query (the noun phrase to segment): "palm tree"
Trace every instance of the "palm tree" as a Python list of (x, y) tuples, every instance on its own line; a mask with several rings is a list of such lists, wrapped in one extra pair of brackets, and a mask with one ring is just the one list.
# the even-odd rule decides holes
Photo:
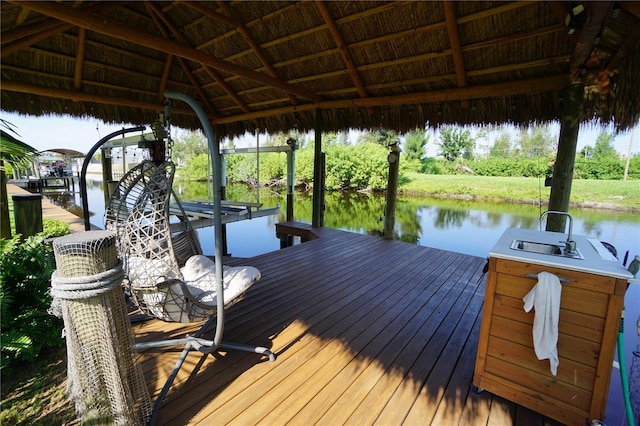
[[(37, 150), (21, 141), (17, 139), (9, 133), (4, 130), (0, 129), (0, 238), (10, 238), (11, 234), (7, 190), (7, 182), (4, 164), (6, 163), (15, 168), (26, 167), (37, 154)], [(18, 136), (20, 136), (14, 129), (12, 124), (0, 118), (0, 125)]]

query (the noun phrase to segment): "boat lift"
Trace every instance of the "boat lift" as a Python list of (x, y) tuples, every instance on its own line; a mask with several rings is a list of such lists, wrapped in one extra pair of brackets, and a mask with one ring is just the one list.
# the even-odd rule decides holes
[[(226, 156), (234, 154), (271, 153), (287, 153), (287, 220), (293, 220), (293, 208), (294, 168), (295, 160), (294, 155), (295, 147), (295, 140), (291, 139), (286, 146), (255, 147), (220, 149), (221, 163), (221, 180), (222, 188), (226, 188)], [(221, 203), (221, 221), (222, 225), (229, 223), (261, 217), (280, 214), (280, 206), (269, 208), (261, 208), (261, 203), (255, 202), (229, 201), (222, 198)], [(180, 202), (194, 229), (214, 226), (214, 208), (212, 200), (197, 200), (190, 202)], [(181, 213), (177, 205), (170, 208), (172, 214)], [(177, 223), (171, 226), (179, 228), (181, 224)], [(257, 178), (259, 186), (259, 172)]]
[[(229, 223), (261, 217), (279, 214), (281, 210), (279, 206), (261, 209), (259, 203), (245, 202), (237, 202), (225, 200), (221, 200), (221, 225)], [(192, 202), (180, 202), (191, 224), (194, 229), (209, 227), (214, 225), (214, 204), (209, 200), (199, 200)], [(170, 206), (170, 213), (177, 215), (182, 214), (177, 204)], [(172, 229), (177, 232), (182, 227), (180, 223), (172, 224)]]
[[(142, 134), (138, 136), (112, 140), (112, 138), (133, 132), (143, 132), (145, 127), (141, 126), (132, 128), (120, 130), (108, 135), (95, 144), (86, 156), (80, 175), (80, 191), (82, 200), (85, 225), (85, 229), (90, 230), (88, 202), (86, 188), (86, 178), (87, 168), (91, 158), (98, 149), (102, 149), (103, 155), (103, 184), (105, 188), (105, 199), (110, 195), (110, 183), (113, 177), (110, 165), (110, 148), (123, 148), (123, 168), (127, 166), (124, 160), (124, 148), (132, 145), (141, 148), (151, 149), (152, 140), (146, 139), (153, 134)], [(295, 140), (291, 139), (286, 146), (261, 147), (222, 149), (219, 152), (221, 159), (221, 174), (222, 188), (226, 187), (226, 155), (266, 152), (287, 153), (287, 220), (293, 220), (293, 199), (294, 177), (293, 179)], [(261, 203), (253, 202), (230, 201), (222, 199), (220, 203), (221, 215), (220, 214), (221, 226), (229, 223), (261, 217), (275, 215), (280, 213), (280, 206), (261, 209)], [(194, 229), (215, 226), (215, 208), (212, 200), (195, 200), (191, 202), (181, 202), (185, 213)], [(177, 206), (170, 208), (173, 214), (182, 214)], [(171, 225), (177, 229), (181, 227), (180, 223), (176, 223)]]

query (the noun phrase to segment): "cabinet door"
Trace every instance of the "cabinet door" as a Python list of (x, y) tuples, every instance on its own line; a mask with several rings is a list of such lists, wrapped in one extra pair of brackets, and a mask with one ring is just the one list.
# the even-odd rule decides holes
[[(491, 259), (474, 380), (475, 385), (565, 423), (582, 422), (587, 418), (603, 419), (617, 329), (625, 288), (624, 282), (613, 278), (499, 259)], [(551, 272), (569, 281), (562, 288), (559, 323), (558, 353), (560, 361), (557, 377), (550, 373), (548, 360), (538, 360), (533, 350), (532, 327), (535, 312), (524, 313), (522, 297), (537, 283), (535, 275), (543, 271)]]

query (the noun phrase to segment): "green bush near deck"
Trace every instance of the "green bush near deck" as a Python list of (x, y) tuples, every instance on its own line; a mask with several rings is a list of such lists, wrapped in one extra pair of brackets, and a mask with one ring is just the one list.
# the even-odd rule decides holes
[(19, 236), (0, 240), (0, 318), (2, 325), (0, 340), (2, 350), (0, 358), (0, 370), (4, 373), (20, 362), (35, 359), (44, 349), (62, 346), (64, 342), (61, 336), (62, 321), (48, 313), (52, 299), (49, 293), (51, 275), (55, 269), (55, 260), (52, 246), (47, 239), (68, 234), (68, 224), (53, 219), (44, 219), (43, 224), (43, 232), (22, 241)]

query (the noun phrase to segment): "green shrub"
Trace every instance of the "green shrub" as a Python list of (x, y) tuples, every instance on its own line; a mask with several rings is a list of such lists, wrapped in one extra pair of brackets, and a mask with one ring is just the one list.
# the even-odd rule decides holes
[(551, 172), (551, 162), (545, 158), (505, 158), (491, 157), (483, 160), (479, 160), (468, 163), (468, 166), (473, 170), (475, 175), (486, 176), (519, 177), (532, 177), (545, 176)]
[(206, 154), (201, 154), (194, 157), (192, 157), (186, 162), (185, 166), (179, 168), (179, 170), (175, 173), (180, 180), (195, 181), (206, 181), (208, 173), (209, 156)]
[(362, 189), (381, 190), (385, 189), (387, 184), (388, 166), (387, 157), (388, 149), (380, 145), (372, 143), (360, 143), (354, 146), (335, 145), (327, 148), (326, 155), (326, 180), (325, 185), (328, 190), (358, 190)]
[(69, 234), (69, 224), (64, 222), (59, 221), (54, 219), (43, 218), (43, 230), (42, 234), (45, 239), (63, 236)]
[(55, 268), (55, 261), (52, 246), (44, 240), (63, 231), (64, 226), (46, 220), (46, 231), (21, 242), (19, 236), (9, 239), (0, 239), (0, 303), (2, 328), (0, 338), (2, 349), (0, 360), (0, 369), (4, 373), (18, 362), (34, 359), (45, 348), (61, 346), (65, 343), (61, 337), (62, 321), (48, 313), (52, 299), (49, 293), (51, 275)]
[(624, 165), (623, 161), (617, 158), (605, 157), (603, 158), (597, 158), (589, 159), (585, 161), (580, 159), (576, 160), (574, 168), (574, 177), (580, 179), (620, 180), (623, 178), (624, 172)]

